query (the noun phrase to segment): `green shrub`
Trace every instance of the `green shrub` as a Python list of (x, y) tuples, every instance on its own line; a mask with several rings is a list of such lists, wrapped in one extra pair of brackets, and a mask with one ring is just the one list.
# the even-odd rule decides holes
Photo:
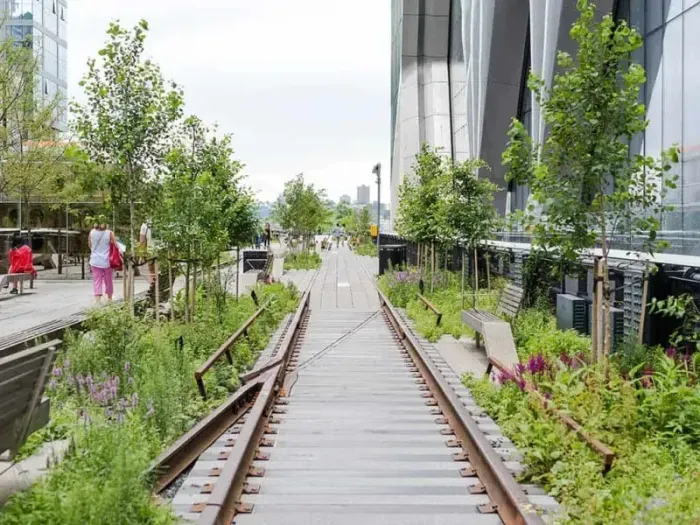
[(364, 256), (377, 256), (377, 245), (370, 242), (362, 242), (355, 247), (354, 250), (357, 255)]
[(284, 260), (284, 269), (287, 270), (293, 269), (304, 270), (309, 270), (318, 268), (321, 264), (321, 258), (319, 254), (314, 251), (303, 251), (301, 252), (286, 252)]
[(590, 353), (591, 341), (589, 337), (585, 336), (574, 330), (561, 331), (556, 328), (556, 319), (549, 311), (538, 309), (526, 309), (521, 311), (512, 323), (513, 333), (519, 356), (522, 361), (533, 355), (541, 354), (551, 358), (558, 358), (563, 354), (572, 356), (577, 355), (585, 356)]
[(153, 504), (144, 472), (160, 451), (183, 433), (239, 386), (238, 373), (249, 369), (284, 315), (296, 308), (300, 296), (294, 287), (277, 284), (256, 286), (257, 295), (268, 307), (249, 330), (249, 336), (233, 347), (234, 366), (221, 359), (205, 377), (208, 399), (202, 400), (193, 377), (195, 369), (258, 308), (249, 296), (236, 300), (229, 297), (219, 315), (213, 315), (212, 297), (202, 294), (197, 316), (191, 323), (165, 322), (158, 324), (132, 318), (126, 309), (113, 306), (91, 312), (87, 322), (88, 334), (70, 334), (52, 372), (47, 392), (52, 402), (52, 416), (49, 426), (34, 434), (22, 450), (25, 457), (47, 440), (69, 439), (74, 445), (70, 454), (41, 481), (26, 492), (14, 495), (0, 512), (0, 524), (29, 523), (169, 523), (174, 521), (168, 510)]

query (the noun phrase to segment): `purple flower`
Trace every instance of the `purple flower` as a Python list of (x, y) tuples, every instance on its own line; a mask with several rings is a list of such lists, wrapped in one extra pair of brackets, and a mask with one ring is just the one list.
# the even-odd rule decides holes
[(133, 377), (129, 376), (127, 382), (128, 380), (128, 384), (130, 385), (134, 383), (134, 381)]
[(111, 408), (110, 407), (106, 407), (105, 410), (105, 416), (109, 419), (111, 419), (113, 415), (113, 412)]
[(502, 371), (501, 371), (498, 377), (498, 380), (501, 385), (505, 384), (509, 381), (513, 381), (516, 379), (515, 378), (512, 373), (506, 370)]
[(70, 362), (68, 358), (66, 358), (63, 365), (66, 369), (70, 367)]
[(522, 363), (518, 363), (515, 368), (515, 371), (516, 375), (521, 376), (522, 376), (526, 369), (524, 365)]
[(54, 367), (52, 371), (52, 375), (56, 377), (61, 377), (62, 375), (62, 370), (60, 367), (54, 366)]
[(526, 389), (526, 382), (524, 378), (521, 377), (516, 380), (516, 383), (520, 390), (524, 392)]
[(148, 407), (147, 414), (148, 417), (154, 416), (155, 412), (152, 400), (149, 399), (147, 407)]
[(123, 423), (124, 421), (124, 417), (123, 413), (119, 412), (117, 416), (117, 422), (119, 423)]
[(85, 380), (82, 375), (78, 374), (80, 375), (76, 376), (76, 380), (79, 386), (79, 387), (83, 387), (85, 384)]
[(56, 388), (56, 383), (55, 379), (52, 379), (49, 382), (48, 387), (51, 391), (52, 390)]
[(128, 361), (127, 360), (124, 364), (124, 372), (128, 373), (129, 372), (131, 367), (131, 363)]
[(533, 375), (537, 374), (542, 373), (550, 369), (550, 365), (544, 356), (540, 354), (530, 357), (526, 366), (527, 370)]
[(131, 400), (131, 404), (133, 408), (134, 407), (138, 406), (139, 400), (139, 398), (138, 393), (133, 393)]
[(672, 359), (674, 359), (677, 357), (678, 353), (677, 349), (674, 347), (670, 347), (666, 349), (666, 356)]

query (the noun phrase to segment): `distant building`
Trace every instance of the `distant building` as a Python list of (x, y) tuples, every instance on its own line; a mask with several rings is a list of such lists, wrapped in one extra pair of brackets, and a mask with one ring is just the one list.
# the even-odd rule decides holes
[(339, 200), (339, 202), (349, 204), (351, 204), (352, 199), (351, 198), (349, 195), (342, 195)]
[(40, 91), (39, 95), (46, 101), (50, 101), (60, 94), (60, 103), (55, 128), (60, 131), (67, 131), (67, 104), (68, 98), (67, 87), (67, 0), (0, 0), (0, 8), (5, 21), (0, 34), (2, 39), (12, 39), (32, 48), (39, 60), (40, 68), (37, 77), (37, 86)]
[(361, 185), (357, 187), (357, 205), (365, 205), (369, 204), (370, 200), (370, 187), (366, 185)]

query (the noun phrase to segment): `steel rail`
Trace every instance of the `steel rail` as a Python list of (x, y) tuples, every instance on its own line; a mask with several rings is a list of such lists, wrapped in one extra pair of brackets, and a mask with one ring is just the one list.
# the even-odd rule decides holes
[[(252, 505), (240, 503), (242, 493), (255, 493), (259, 487), (245, 483), (246, 477), (250, 475), (249, 466), (259, 453), (257, 449), (266, 430), (267, 422), (279, 394), (284, 392), (282, 384), (293, 349), (299, 337), (304, 316), (308, 313), (310, 294), (308, 289), (303, 295), (287, 332), (280, 346), (281, 355), (273, 361), (278, 362), (274, 367), (258, 374), (255, 382), (249, 384), (262, 384), (255, 401), (249, 411), (223, 469), (198, 521), (200, 525), (230, 524), (236, 513), (252, 511)], [(262, 472), (257, 472), (251, 474), (262, 475)]]
[(251, 382), (241, 387), (220, 406), (181, 437), (159, 456), (149, 468), (149, 476), (155, 476), (154, 493), (158, 494), (166, 488), (229, 428), (237, 422), (247, 411), (252, 406), (255, 395), (260, 391), (263, 382)]
[(490, 499), (490, 503), (479, 508), (482, 513), (496, 512), (506, 525), (516, 524), (543, 525), (543, 520), (490, 444), (483, 433), (463, 405), (451, 386), (432, 362), (416, 338), (404, 324), (400, 317), (385, 295), (377, 288), (381, 305), (404, 347), (412, 359), (433, 395), (437, 404), (457, 438), (457, 443), (465, 450), (470, 466), (462, 475), (476, 475), (482, 483), (469, 489), (473, 493), (486, 492)]

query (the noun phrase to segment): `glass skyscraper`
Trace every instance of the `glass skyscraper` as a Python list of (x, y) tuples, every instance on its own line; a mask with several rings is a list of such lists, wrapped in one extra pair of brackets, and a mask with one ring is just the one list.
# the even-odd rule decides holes
[[(410, 175), (412, 162), (422, 142), (440, 148), (457, 160), (479, 156), (491, 166), (491, 171), (483, 173), (501, 188), (494, 203), (502, 214), (526, 207), (528, 189), (505, 183), (501, 155), (507, 144), (507, 131), (512, 117), (520, 118), (534, 140), (540, 143), (546, 131), (540, 108), (525, 84), (530, 70), (550, 84), (556, 70), (557, 51), (577, 52), (568, 32), (579, 14), (574, 0), (434, 0), (430, 2), (394, 0), (392, 22), (392, 159), (391, 180), (393, 217), (398, 203), (398, 187), (404, 175)], [(636, 137), (631, 151), (656, 156), (673, 144), (681, 145), (682, 155), (675, 169), (679, 177), (678, 188), (668, 195), (668, 202), (676, 208), (662, 218), (663, 236), (671, 241), (670, 253), (700, 256), (700, 51), (700, 0), (594, 0), (600, 15), (610, 13), (637, 28), (644, 37), (644, 45), (633, 58), (646, 68), (647, 82), (641, 95), (646, 106), (649, 125), (643, 136)]]
[(57, 116), (56, 129), (64, 132), (67, 128), (67, 23), (68, 8), (67, 0), (0, 0), (4, 8), (5, 20), (3, 37), (12, 39), (19, 43), (32, 47), (40, 65), (36, 83), (38, 95), (44, 100), (52, 100), (59, 94), (61, 103)]

